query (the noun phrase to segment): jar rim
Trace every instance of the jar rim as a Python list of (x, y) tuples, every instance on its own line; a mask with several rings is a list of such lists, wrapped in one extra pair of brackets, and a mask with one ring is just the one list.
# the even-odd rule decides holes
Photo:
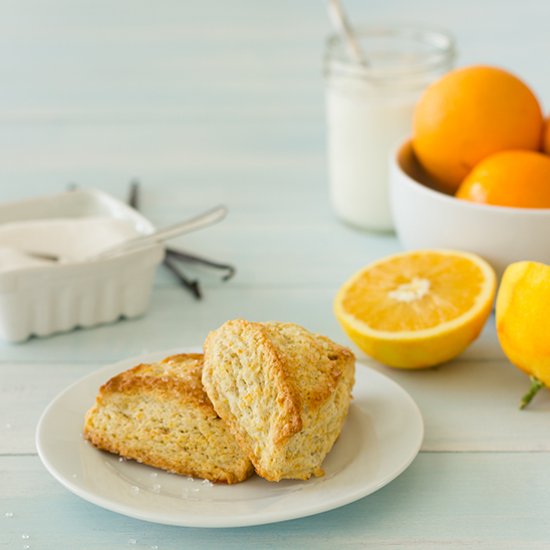
[[(391, 67), (382, 67), (364, 65), (348, 56), (345, 51), (344, 37), (336, 33), (329, 35), (326, 41), (325, 72), (334, 70), (341, 74), (353, 77), (377, 80), (385, 80), (407, 76), (413, 76), (433, 70), (445, 64), (451, 63), (456, 55), (455, 38), (446, 30), (424, 26), (382, 24), (359, 26), (355, 28), (355, 33), (359, 39), (367, 37), (376, 39), (393, 38), (404, 38), (427, 46), (431, 49), (424, 53), (421, 58)], [(335, 53), (341, 53), (335, 57)], [(368, 61), (368, 51), (366, 57)]]

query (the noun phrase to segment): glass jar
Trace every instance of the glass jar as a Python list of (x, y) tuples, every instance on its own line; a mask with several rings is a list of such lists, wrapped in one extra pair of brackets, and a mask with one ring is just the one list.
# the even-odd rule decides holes
[(356, 29), (356, 34), (365, 58), (365, 65), (351, 59), (340, 35), (330, 36), (327, 42), (325, 61), (329, 175), (331, 202), (339, 218), (362, 229), (384, 231), (393, 229), (389, 200), (388, 169), (390, 153), (411, 133), (413, 109), (424, 87), (452, 68), (455, 52), (453, 39), (445, 32), (419, 28), (385, 26)]

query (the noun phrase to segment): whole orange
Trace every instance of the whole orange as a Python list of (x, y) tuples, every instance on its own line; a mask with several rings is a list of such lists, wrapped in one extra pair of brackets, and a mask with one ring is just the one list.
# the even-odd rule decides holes
[(540, 150), (543, 127), (543, 116), (537, 99), (527, 85), (509, 72), (489, 66), (472, 66), (450, 72), (425, 90), (416, 106), (413, 117), (413, 148), (420, 162), (428, 173), (444, 191), (454, 193), (463, 179), (478, 162), (495, 152), (512, 149)]
[(550, 117), (546, 118), (545, 123), (543, 135), (543, 149), (545, 153), (550, 154)]
[(550, 208), (550, 156), (541, 153), (530, 151), (517, 150), (496, 153), (484, 159), (473, 169), (460, 186), (456, 194), (457, 198), (479, 203), (506, 206), (530, 208)]

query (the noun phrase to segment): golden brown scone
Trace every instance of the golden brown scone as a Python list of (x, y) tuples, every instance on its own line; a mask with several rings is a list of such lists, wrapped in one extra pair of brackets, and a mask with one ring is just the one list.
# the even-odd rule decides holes
[(212, 406), (202, 387), (201, 378), (203, 359), (202, 354), (183, 354), (169, 357), (158, 363), (139, 365), (114, 377), (101, 387), (94, 406), (87, 412), (83, 436), (98, 448), (156, 467), (179, 474), (203, 478), (215, 482), (237, 483), (246, 479), (253, 473), (252, 465)]
[(322, 336), (313, 334), (300, 326), (290, 323), (252, 323), (245, 320), (232, 320), (209, 334), (204, 345), (205, 363), (203, 370), (203, 385), (218, 414), (222, 417), (252, 462), (258, 474), (268, 480), (301, 479), (323, 475), (321, 464), (339, 435), (348, 411), (354, 379), (355, 359), (351, 351)]

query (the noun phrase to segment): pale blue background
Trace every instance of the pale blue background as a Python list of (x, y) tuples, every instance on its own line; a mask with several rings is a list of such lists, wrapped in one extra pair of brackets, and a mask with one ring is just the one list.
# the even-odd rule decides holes
[[(100, 187), (124, 199), (129, 179), (138, 175), (144, 184), (142, 210), (157, 224), (169, 224), (222, 201), (230, 207), (230, 217), (220, 226), (180, 239), (181, 247), (238, 265), (238, 277), (226, 284), (211, 272), (189, 268), (189, 273), (200, 277), (206, 298), (199, 304), (179, 288), (168, 274), (159, 270), (150, 311), (141, 319), (16, 345), (0, 344), (0, 548), (12, 550), (29, 543), (32, 549), (207, 548), (455, 548), (542, 549), (550, 546), (549, 396), (542, 393), (529, 411), (519, 413), (515, 406), (528, 381), (502, 357), (491, 319), (481, 338), (454, 364), (421, 373), (400, 373), (369, 362), (404, 386), (420, 405), (427, 425), (423, 450), (408, 471), (376, 494), (331, 513), (275, 525), (231, 530), (207, 530), (163, 527), (125, 518), (84, 502), (64, 489), (44, 469), (36, 455), (33, 438), (37, 419), (48, 402), (65, 386), (101, 365), (152, 350), (200, 344), (209, 330), (231, 317), (292, 320), (343, 342), (347, 341), (330, 312), (335, 289), (354, 271), (369, 261), (401, 248), (394, 236), (359, 233), (335, 221), (329, 204), (326, 179), (322, 55), (329, 26), (323, 1), (65, 1), (0, 1), (0, 201), (63, 190), (68, 182)], [(550, 97), (550, 3), (541, 1), (347, 1), (353, 21), (419, 23), (446, 28), (456, 36), (459, 53), (457, 64), (488, 63), (507, 67), (529, 82), (547, 107)]]

